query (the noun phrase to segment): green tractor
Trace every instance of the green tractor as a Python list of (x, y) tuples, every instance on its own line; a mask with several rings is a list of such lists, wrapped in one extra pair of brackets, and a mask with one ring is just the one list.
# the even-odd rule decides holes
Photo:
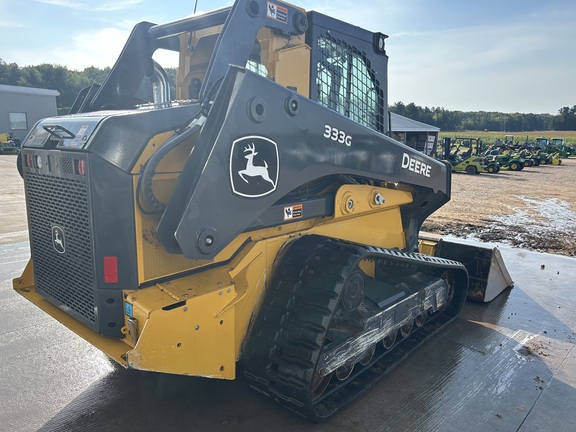
[(516, 158), (523, 159), (524, 161), (524, 166), (527, 167), (531, 167), (540, 165), (540, 159), (535, 157), (527, 148), (519, 148), (511, 155)]
[(550, 148), (557, 152), (558, 152), (559, 157), (562, 158), (576, 157), (576, 152), (573, 146), (566, 145), (564, 139), (555, 137), (550, 139), (549, 146), (549, 150)]
[[(543, 137), (537, 137), (535, 140), (535, 146), (538, 152), (538, 156), (540, 159), (541, 163), (545, 164), (560, 165), (562, 161), (560, 154), (555, 145), (552, 144), (547, 138)], [(555, 139), (558, 140), (558, 138)]]
[(504, 151), (502, 147), (493, 147), (486, 156), (487, 163), (497, 162), (502, 169), (514, 171), (519, 171), (525, 168), (525, 159), (516, 154), (512, 154), (509, 149), (507, 151), (504, 147)]

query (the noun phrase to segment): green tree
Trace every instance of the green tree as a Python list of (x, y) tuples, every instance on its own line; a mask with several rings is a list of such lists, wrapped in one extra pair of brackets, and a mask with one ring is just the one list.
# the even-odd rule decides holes
[(1, 59), (0, 60), (0, 83), (10, 85), (17, 85), (21, 74), (20, 69), (16, 63), (12, 63), (8, 64)]
[(555, 118), (553, 122), (553, 130), (576, 130), (576, 104), (572, 107), (563, 107), (559, 110), (559, 114)]

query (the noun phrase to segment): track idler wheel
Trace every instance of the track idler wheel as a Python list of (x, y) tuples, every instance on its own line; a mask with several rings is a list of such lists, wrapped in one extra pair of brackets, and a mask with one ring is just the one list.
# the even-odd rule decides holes
[(414, 326), (414, 322), (413, 320), (409, 320), (411, 321), (401, 326), (399, 332), (401, 337), (405, 338), (409, 336)]
[(335, 374), (337, 379), (341, 381), (345, 381), (351, 374), (353, 370), (355, 365), (352, 363), (346, 363), (346, 364), (336, 369)]
[(345, 311), (350, 312), (356, 310), (363, 300), (364, 298), (364, 277), (362, 272), (356, 269), (347, 279), (341, 292), (341, 301), (342, 307)]
[(414, 323), (417, 326), (415, 327), (421, 328), (425, 323), (429, 312), (425, 311), (424, 312), (420, 314), (415, 318)]
[(311, 400), (314, 401), (318, 399), (323, 394), (330, 383), (333, 373), (323, 376), (317, 371), (313, 375), (311, 387)]
[(383, 347), (387, 350), (393, 347), (396, 342), (398, 333), (399, 332), (395, 331), (390, 334), (386, 336), (383, 338), (382, 343)]
[(358, 363), (362, 366), (364, 366), (368, 365), (374, 356), (376, 349), (376, 344), (375, 344), (371, 346), (371, 347), (367, 349), (365, 354), (364, 355), (359, 361)]

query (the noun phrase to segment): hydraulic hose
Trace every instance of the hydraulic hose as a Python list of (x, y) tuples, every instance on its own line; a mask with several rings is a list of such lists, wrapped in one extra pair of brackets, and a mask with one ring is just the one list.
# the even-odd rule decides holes
[[(201, 111), (197, 114), (183, 127), (176, 131), (175, 135), (171, 137), (152, 155), (145, 165), (141, 174), (138, 180), (136, 193), (138, 206), (141, 212), (145, 214), (155, 214), (162, 213), (166, 207), (166, 204), (162, 202), (155, 196), (152, 186), (152, 182), (158, 166), (163, 157), (176, 147), (198, 132), (202, 127), (205, 122), (211, 107), (213, 96), (217, 91), (223, 79), (221, 77), (211, 85), (203, 102)], [(148, 211), (143, 208), (139, 200), (141, 189), (148, 206), (152, 207), (153, 211)]]
[(156, 172), (156, 169), (163, 157), (176, 147), (194, 135), (200, 130), (206, 119), (202, 111), (184, 128), (171, 137), (152, 155), (145, 165), (138, 182), (138, 189), (142, 188), (142, 193), (148, 205), (153, 208), (153, 211), (146, 211), (139, 205), (141, 211), (146, 214), (153, 214), (163, 212), (167, 205), (160, 201), (155, 195), (152, 188), (153, 178)]

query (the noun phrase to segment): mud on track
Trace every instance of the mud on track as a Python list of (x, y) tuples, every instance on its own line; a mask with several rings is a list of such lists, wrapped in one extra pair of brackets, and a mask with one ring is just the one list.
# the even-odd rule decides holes
[(502, 171), (497, 174), (487, 174), (472, 175), (455, 173), (452, 177), (452, 200), (426, 220), (422, 230), (441, 234), (473, 238), (483, 241), (501, 242), (532, 250), (576, 257), (576, 159), (564, 159), (561, 165), (541, 165), (537, 167), (530, 167), (518, 172)]

